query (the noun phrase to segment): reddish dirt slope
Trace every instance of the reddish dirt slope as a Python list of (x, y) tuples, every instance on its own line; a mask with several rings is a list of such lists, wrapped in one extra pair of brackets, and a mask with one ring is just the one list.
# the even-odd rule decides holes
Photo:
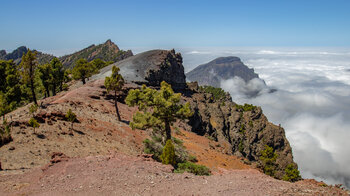
[(1, 195), (108, 195), (346, 195), (337, 188), (322, 187), (314, 183), (291, 183), (278, 180), (272, 178), (252, 169), (228, 171), (223, 174), (202, 177), (186, 173), (182, 174), (171, 173), (172, 167), (151, 161), (146, 161), (139, 157), (133, 157), (121, 154), (115, 154), (108, 156), (92, 156), (84, 158), (76, 158), (54, 164), (53, 166), (35, 169), (25, 174), (0, 176), (0, 191)]

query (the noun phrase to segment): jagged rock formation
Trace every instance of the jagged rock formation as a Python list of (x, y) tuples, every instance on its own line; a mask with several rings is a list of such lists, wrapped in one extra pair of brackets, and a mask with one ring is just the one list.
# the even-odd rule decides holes
[(240, 77), (246, 82), (254, 78), (259, 78), (258, 74), (254, 73), (254, 69), (251, 69), (244, 65), (240, 58), (231, 56), (232, 57), (221, 57), (209, 62), (210, 63), (200, 65), (191, 71), (186, 74), (187, 78), (191, 81), (196, 81), (202, 86), (208, 85), (206, 86), (220, 87), (220, 81), (230, 79), (236, 76)]
[[(12, 52), (7, 54), (5, 50), (1, 50), (0, 53), (0, 59), (3, 60), (13, 60), (16, 64), (20, 64), (22, 56), (28, 51), (28, 48), (24, 46), (20, 46), (22, 47), (19, 47), (15, 50)], [(47, 54), (35, 50), (33, 50), (37, 52), (37, 60), (39, 64), (44, 64), (50, 62), (54, 57), (53, 55)]]
[(276, 163), (277, 167), (276, 170), (275, 177), (281, 179), (284, 174), (284, 170), (288, 164), (293, 164), (297, 166), (293, 161), (292, 150), (287, 139), (283, 128), (270, 123), (262, 111), (261, 107), (253, 107), (247, 111), (236, 105), (228, 94), (224, 97), (216, 101), (212, 94), (208, 93), (200, 92), (197, 83), (191, 83), (189, 87), (193, 94), (190, 99), (187, 99), (195, 112), (189, 123), (192, 127), (192, 131), (202, 135), (207, 135), (212, 137), (219, 142), (228, 142), (232, 145), (232, 154), (247, 158), (249, 161), (258, 163), (260, 167), (262, 162), (260, 159), (261, 153), (265, 148), (265, 144), (273, 148), (278, 156)]
[(97, 45), (92, 45), (86, 48), (72, 54), (66, 55), (59, 58), (62, 62), (65, 67), (74, 67), (74, 63), (81, 58), (87, 59), (89, 61), (99, 58), (102, 60), (107, 61), (111, 61), (115, 62), (128, 58), (128, 57), (133, 56), (133, 54), (131, 50), (126, 51), (120, 50), (118, 46), (115, 44), (109, 39), (105, 43)]
[(169, 51), (165, 50), (153, 50), (141, 53), (106, 67), (100, 70), (100, 74), (92, 78), (103, 78), (110, 75), (112, 66), (116, 65), (120, 68), (120, 72), (124, 78), (129, 82), (132, 82), (140, 84), (145, 84), (153, 86), (159, 86), (162, 81), (166, 81), (168, 83), (172, 85), (173, 89), (177, 90), (186, 88), (186, 79), (184, 72), (184, 68), (182, 64), (182, 59), (181, 54), (177, 53), (176, 54), (174, 49)]

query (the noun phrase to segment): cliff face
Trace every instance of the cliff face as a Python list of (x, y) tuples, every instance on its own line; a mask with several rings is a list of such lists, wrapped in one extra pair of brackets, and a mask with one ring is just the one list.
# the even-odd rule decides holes
[(199, 85), (204, 86), (204, 85), (216, 87), (220, 87), (220, 81), (230, 79), (236, 76), (240, 77), (247, 82), (254, 78), (259, 78), (258, 74), (254, 73), (254, 69), (249, 69), (246, 65), (245, 66), (239, 57), (221, 57), (214, 60), (206, 64), (200, 65), (191, 71), (186, 74), (187, 78), (191, 81), (197, 81)]
[(228, 95), (219, 100), (215, 100), (212, 94), (201, 92), (196, 83), (189, 84), (189, 87), (193, 94), (190, 99), (186, 100), (191, 103), (192, 108), (195, 112), (195, 113), (188, 123), (192, 126), (192, 131), (202, 135), (210, 136), (221, 143), (222, 142), (229, 142), (232, 149), (232, 154), (247, 158), (251, 163), (256, 163), (258, 167), (262, 167), (261, 152), (265, 149), (265, 145), (272, 147), (277, 155), (275, 177), (280, 179), (284, 176), (284, 171), (288, 164), (298, 165), (293, 161), (292, 150), (285, 135), (284, 129), (269, 122), (260, 107), (252, 107), (245, 110), (231, 101), (231, 97)]

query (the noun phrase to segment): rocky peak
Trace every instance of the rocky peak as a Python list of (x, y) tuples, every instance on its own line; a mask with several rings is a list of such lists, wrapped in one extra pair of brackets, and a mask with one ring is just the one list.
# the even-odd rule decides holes
[(153, 50), (145, 52), (133, 56), (102, 69), (99, 75), (95, 76), (97, 78), (103, 78), (110, 75), (111, 73), (112, 66), (115, 65), (120, 68), (120, 72), (123, 76), (128, 82), (132, 82), (140, 84), (146, 84), (152, 86), (159, 86), (162, 81), (166, 81), (167, 83), (171, 84), (174, 90), (186, 89), (186, 77), (184, 73), (184, 68), (182, 64), (182, 57), (180, 53), (176, 53), (175, 50)]
[(225, 80), (230, 79), (237, 76), (242, 78), (246, 82), (247, 82), (254, 78), (259, 78), (258, 74), (254, 73), (254, 70), (249, 68), (245, 65), (243, 63), (238, 57), (231, 56), (229, 57), (221, 57), (213, 60), (208, 63), (200, 65), (193, 70), (186, 74), (187, 78), (191, 81), (198, 81), (199, 85), (205, 85), (217, 87), (220, 87), (221, 80)]

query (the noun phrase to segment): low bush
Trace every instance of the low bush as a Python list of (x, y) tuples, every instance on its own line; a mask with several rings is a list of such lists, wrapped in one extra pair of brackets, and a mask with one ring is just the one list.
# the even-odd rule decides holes
[(213, 95), (215, 101), (218, 100), (220, 100), (226, 97), (227, 93), (222, 89), (221, 88), (217, 88), (210, 86), (200, 86), (199, 89), (200, 93), (201, 92), (209, 93)]
[(238, 110), (249, 111), (255, 110), (257, 107), (258, 106), (253, 106), (255, 105), (244, 103), (246, 104), (242, 105), (236, 104), (236, 106)]
[(282, 179), (286, 181), (294, 182), (300, 180), (301, 178), (300, 173), (297, 168), (294, 168), (296, 167), (292, 164), (290, 164), (286, 167), (285, 172), (285, 174)]
[(268, 175), (273, 176), (275, 175), (276, 165), (277, 154), (275, 153), (273, 148), (267, 145), (265, 145), (265, 149), (261, 151), (261, 153), (260, 160), (261, 160), (263, 164), (262, 163), (263, 168), (263, 172)]
[(192, 173), (196, 175), (207, 175), (207, 176), (211, 174), (210, 170), (205, 166), (196, 164), (191, 162), (187, 162), (183, 163), (179, 163), (177, 166), (177, 169), (174, 171), (177, 173), (182, 173), (186, 171), (187, 172)]
[(170, 164), (174, 166), (176, 165), (175, 156), (175, 149), (174, 145), (173, 145), (171, 140), (169, 140), (171, 139), (167, 140), (166, 144), (163, 149), (162, 153), (160, 157), (162, 161), (163, 164), (168, 164), (166, 165)]

